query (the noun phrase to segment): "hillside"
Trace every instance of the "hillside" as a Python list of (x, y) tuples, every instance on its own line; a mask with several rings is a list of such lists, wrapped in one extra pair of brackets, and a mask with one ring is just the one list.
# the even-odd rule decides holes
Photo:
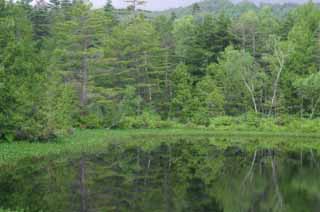
[[(257, 5), (248, 1), (243, 1), (239, 3), (232, 3), (232, 1), (226, 0), (205, 0), (198, 3), (200, 10), (197, 12), (202, 13), (218, 13), (222, 11), (231, 16), (236, 17), (247, 11), (252, 10), (256, 11), (263, 7), (267, 6), (272, 8), (272, 10), (276, 16), (281, 17), (287, 14), (291, 10), (297, 7), (298, 4), (289, 3), (285, 4), (269, 4), (265, 3), (263, 4)], [(187, 15), (191, 15), (193, 12), (193, 8), (194, 4), (186, 7), (181, 7), (167, 10), (158, 12), (153, 12), (153, 15), (157, 16), (162, 15), (170, 15), (174, 12), (178, 18), (179, 17)]]

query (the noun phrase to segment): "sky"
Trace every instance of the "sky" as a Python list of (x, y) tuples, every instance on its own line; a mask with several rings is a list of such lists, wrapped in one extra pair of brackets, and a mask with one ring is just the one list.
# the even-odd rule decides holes
[[(174, 8), (182, 6), (186, 6), (196, 2), (198, 2), (201, 0), (147, 0), (148, 2), (144, 8), (145, 9), (151, 10), (155, 11), (168, 9), (170, 8)], [(288, 2), (299, 3), (303, 3), (309, 1), (307, 0), (250, 0), (253, 2), (257, 3), (257, 4), (261, 2), (276, 3), (283, 3)], [(113, 5), (117, 8), (127, 7), (126, 6), (125, 0), (113, 0)], [(105, 4), (106, 0), (91, 0), (93, 3), (95, 7), (101, 7)], [(234, 2), (238, 2), (241, 0), (231, 0)]]

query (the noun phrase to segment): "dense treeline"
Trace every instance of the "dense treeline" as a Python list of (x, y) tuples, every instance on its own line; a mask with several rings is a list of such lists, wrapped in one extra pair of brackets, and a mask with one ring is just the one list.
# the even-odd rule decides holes
[(312, 119), (319, 115), (320, 97), (320, 76), (319, 72), (320, 60), (320, 27), (320, 9), (311, 2), (292, 10), (283, 17), (275, 16), (269, 7), (263, 7), (258, 10), (247, 10), (236, 17), (230, 16), (223, 12), (212, 14), (199, 13), (199, 5), (194, 5), (192, 15), (177, 18), (173, 12), (170, 16), (145, 17), (138, 9), (144, 1), (127, 1), (130, 5), (127, 11), (114, 9), (110, 0), (103, 9), (93, 10), (90, 3), (85, 1), (53, 0), (47, 2), (40, 0), (33, 6), (26, 0), (14, 2), (0, 1), (0, 137), (8, 140), (17, 139), (46, 139), (67, 133), (72, 127), (93, 128), (145, 127), (146, 122), (152, 120), (159, 125), (168, 126), (174, 121), (208, 126), (211, 118), (224, 115), (233, 116), (249, 113), (253, 113), (269, 117), (288, 115)]

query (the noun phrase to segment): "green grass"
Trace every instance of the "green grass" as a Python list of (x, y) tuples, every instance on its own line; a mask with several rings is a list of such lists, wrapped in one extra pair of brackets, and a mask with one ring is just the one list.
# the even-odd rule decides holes
[[(203, 137), (222, 137), (245, 138), (250, 138), (249, 141), (253, 138), (279, 137), (283, 140), (291, 139), (295, 138), (297, 142), (302, 141), (306, 142), (306, 139), (320, 139), (320, 134), (312, 133), (307, 134), (301, 133), (271, 132), (260, 132), (228, 131), (217, 131), (206, 129), (163, 129), (141, 130), (101, 130), (77, 130), (74, 135), (60, 140), (44, 143), (34, 143), (24, 142), (4, 143), (0, 144), (0, 165), (12, 164), (26, 158), (36, 158), (40, 159), (50, 156), (57, 156), (70, 155), (76, 153), (91, 153), (101, 150), (111, 143), (129, 143), (140, 142), (143, 144), (150, 141), (155, 141), (156, 144), (159, 138), (166, 138), (163, 140), (170, 142), (171, 138), (195, 137), (195, 139)], [(225, 145), (220, 142), (221, 146)]]
[(16, 210), (4, 209), (0, 208), (0, 212), (23, 212), (23, 210)]

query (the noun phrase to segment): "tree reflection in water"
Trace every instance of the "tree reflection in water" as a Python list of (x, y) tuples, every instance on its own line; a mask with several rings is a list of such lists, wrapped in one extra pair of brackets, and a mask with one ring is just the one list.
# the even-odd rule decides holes
[(106, 149), (95, 154), (77, 156), (61, 159), (26, 159), (14, 167), (10, 166), (3, 167), (0, 176), (0, 208), (22, 208), (26, 211), (46, 211), (50, 212), (69, 211), (93, 212), (116, 211), (152, 211), (239, 212), (274, 212), (278, 211), (299, 212), (315, 212), (320, 210), (320, 201), (319, 160), (318, 151), (309, 147), (274, 145), (267, 146), (259, 144), (259, 139), (252, 142), (232, 142), (232, 138), (178, 138), (162, 139), (158, 138), (157, 141), (117, 143), (112, 144)]

